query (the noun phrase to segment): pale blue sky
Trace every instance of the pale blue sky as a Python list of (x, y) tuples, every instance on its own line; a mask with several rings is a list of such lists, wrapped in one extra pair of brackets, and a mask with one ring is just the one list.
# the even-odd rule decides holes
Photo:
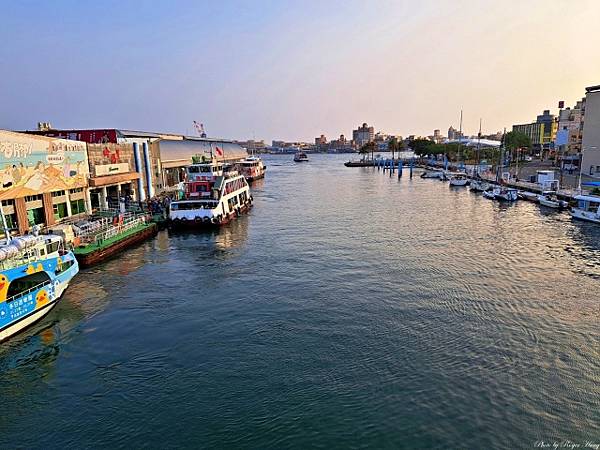
[(433, 129), (457, 126), (460, 108), (465, 110), (465, 131), (475, 134), (479, 117), (483, 117), (485, 131), (496, 131), (510, 124), (529, 121), (544, 108), (555, 108), (559, 99), (572, 103), (584, 95), (585, 85), (600, 84), (600, 59), (598, 55), (600, 2), (584, 0), (456, 1), (218, 1), (22, 1), (0, 0), (0, 128), (16, 129), (33, 128), (38, 121), (48, 121), (60, 128), (112, 127), (156, 131), (193, 132), (192, 120), (204, 122), (211, 137), (311, 140), (322, 132), (332, 139), (366, 121), (382, 131), (398, 134), (431, 134)]

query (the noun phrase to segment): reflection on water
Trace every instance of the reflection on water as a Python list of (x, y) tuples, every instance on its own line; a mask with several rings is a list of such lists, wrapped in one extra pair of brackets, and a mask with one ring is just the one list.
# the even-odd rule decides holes
[(596, 225), (570, 221), (568, 214), (542, 210), (533, 203), (501, 204), (435, 180), (390, 176), (374, 168), (349, 169), (341, 166), (346, 157), (313, 155), (309, 164), (297, 165), (287, 156), (267, 158), (267, 178), (253, 184), (254, 209), (223, 229), (192, 233), (161, 232), (156, 238), (78, 276), (55, 311), (37, 326), (0, 349), (0, 397), (11, 413), (0, 415), (0, 447), (38, 447), (50, 435), (56, 447), (128, 447), (151, 441), (156, 447), (250, 447), (531, 448), (537, 440), (582, 442), (600, 435), (598, 296), (600, 285), (600, 230)]

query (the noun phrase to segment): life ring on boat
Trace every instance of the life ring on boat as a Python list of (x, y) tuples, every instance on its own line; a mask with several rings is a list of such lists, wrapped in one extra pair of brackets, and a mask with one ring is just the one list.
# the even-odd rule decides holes
[(212, 219), (212, 223), (215, 224), (217, 224), (219, 222), (217, 218), (213, 217)]
[(217, 222), (220, 223), (222, 222), (223, 216), (220, 214), (219, 214), (216, 219), (217, 219)]
[(188, 221), (189, 220), (185, 217), (183, 217), (182, 219), (181, 217), (181, 222), (185, 222), (184, 223)]
[(176, 218), (174, 219), (173, 220), (174, 223), (179, 223), (180, 221), (180, 219), (178, 218)]
[(210, 223), (210, 218), (208, 217), (204, 217), (204, 223)]
[(194, 220), (196, 223), (200, 223), (202, 222), (202, 218), (198, 216), (196, 216)]

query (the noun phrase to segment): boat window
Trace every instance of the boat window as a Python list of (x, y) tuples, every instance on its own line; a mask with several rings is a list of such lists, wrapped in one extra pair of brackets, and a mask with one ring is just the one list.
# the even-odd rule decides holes
[(10, 283), (6, 294), (7, 302), (11, 302), (27, 291), (36, 286), (43, 284), (50, 284), (51, 280), (49, 276), (45, 271), (35, 273), (25, 276), (12, 281)]
[(69, 268), (73, 266), (74, 262), (73, 260), (70, 260), (66, 261), (61, 263), (63, 264), (57, 265), (55, 272), (56, 276), (57, 275), (68, 270)]
[(51, 243), (46, 245), (46, 252), (49, 254), (58, 251), (59, 246), (59, 242), (53, 242)]
[(191, 173), (199, 173), (199, 168), (196, 166), (191, 166), (189, 167), (188, 168), (188, 172)]

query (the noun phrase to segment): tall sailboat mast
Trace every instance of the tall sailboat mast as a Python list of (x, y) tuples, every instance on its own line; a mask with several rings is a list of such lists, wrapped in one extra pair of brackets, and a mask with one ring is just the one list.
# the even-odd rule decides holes
[(462, 128), (463, 116), (463, 112), (462, 108), (460, 114), (459, 133), (459, 140), (458, 155), (458, 159), (460, 163), (461, 158), (461, 154), (462, 134)]
[(479, 175), (480, 163), (480, 145), (482, 130), (482, 120), (480, 117), (480, 123), (478, 135), (477, 152), (477, 163), (476, 170), (473, 171), (478, 175)]

